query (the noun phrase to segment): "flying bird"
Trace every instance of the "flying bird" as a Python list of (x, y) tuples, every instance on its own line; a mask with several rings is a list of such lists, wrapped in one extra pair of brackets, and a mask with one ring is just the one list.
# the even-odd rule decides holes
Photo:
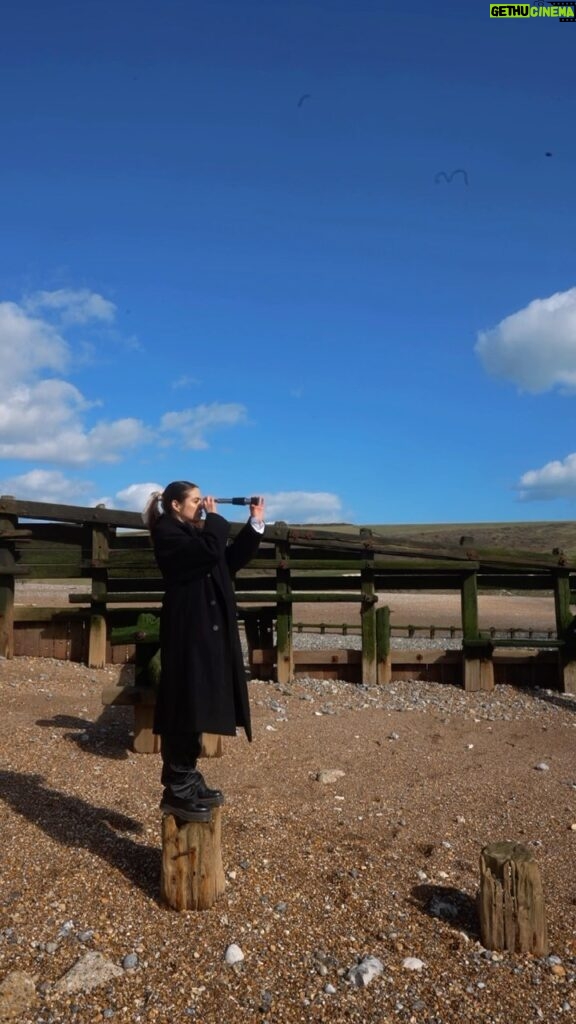
[(551, 157), (553, 156), (552, 152), (548, 152), (548, 150), (545, 154), (546, 157)]
[(298, 107), (301, 107), (306, 99), (310, 98), (310, 94), (305, 94), (300, 97), (300, 98), (298, 102)]
[(443, 177), (446, 183), (450, 183), (456, 174), (460, 174), (463, 176), (466, 186), (470, 185), (469, 184), (468, 177), (466, 170), (462, 169), (457, 169), (449, 174), (443, 171), (437, 173), (435, 177), (435, 183), (439, 183)]

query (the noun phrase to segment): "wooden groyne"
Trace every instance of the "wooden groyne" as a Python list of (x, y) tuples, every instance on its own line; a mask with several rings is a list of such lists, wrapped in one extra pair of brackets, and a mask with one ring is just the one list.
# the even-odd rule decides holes
[[(392, 626), (388, 608), (378, 607), (378, 592), (458, 592), (460, 599), (461, 652), (431, 652), (414, 664), (417, 670), (461, 684), (468, 689), (490, 689), (498, 677), (498, 666), (526, 661), (535, 680), (535, 666), (542, 668), (540, 684), (571, 692), (576, 690), (576, 647), (571, 606), (575, 599), (576, 557), (556, 549), (539, 552), (476, 547), (473, 538), (464, 535), (458, 545), (386, 536), (361, 528), (336, 530), (276, 524), (267, 527), (258, 556), (236, 578), (237, 601), (246, 632), (252, 674), (286, 683), (301, 671), (305, 655), (294, 648), (294, 629), (298, 604), (358, 604), (361, 651), (318, 652), (305, 663), (308, 674), (315, 660), (317, 674), (334, 674), (368, 684), (383, 683), (394, 677), (395, 665), (411, 666), (404, 651), (401, 660), (391, 649)], [(144, 664), (157, 648), (157, 627), (149, 624), (146, 638), (137, 622), (144, 610), (156, 620), (163, 590), (149, 539), (139, 513), (22, 501), (5, 495), (0, 498), (0, 654), (34, 653), (80, 660), (97, 668), (110, 661), (137, 659)], [(518, 629), (515, 636), (500, 636), (479, 627), (478, 601), (481, 594), (503, 590), (524, 594), (553, 593), (556, 629), (545, 636)], [(17, 607), (14, 601), (16, 580), (39, 580), (70, 584), (69, 607)], [(241, 524), (231, 524), (233, 535)]]

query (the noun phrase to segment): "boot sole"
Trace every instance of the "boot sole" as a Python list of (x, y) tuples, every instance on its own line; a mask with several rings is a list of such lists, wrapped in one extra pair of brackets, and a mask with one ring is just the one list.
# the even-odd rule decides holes
[(161, 812), (166, 815), (171, 815), (181, 820), (192, 822), (204, 823), (211, 821), (211, 813), (210, 809), (202, 811), (188, 811), (170, 806), (170, 804), (164, 803), (160, 805)]
[(225, 802), (224, 794), (220, 797), (208, 798), (202, 798), (202, 803), (203, 805), (211, 808), (216, 807), (223, 806)]

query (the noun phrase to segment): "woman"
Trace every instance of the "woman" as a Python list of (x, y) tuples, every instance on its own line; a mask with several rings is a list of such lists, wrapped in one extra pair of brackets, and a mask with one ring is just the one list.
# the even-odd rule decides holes
[(250, 709), (231, 577), (256, 554), (264, 528), (264, 499), (260, 498), (250, 505), (250, 520), (228, 545), (230, 524), (216, 512), (215, 498), (202, 496), (198, 486), (187, 481), (176, 481), (152, 495), (144, 513), (165, 587), (160, 624), (161, 678), (156, 702), (154, 732), (161, 736), (163, 798), (160, 809), (187, 821), (208, 821), (211, 807), (224, 803), (222, 792), (208, 788), (196, 766), (203, 732), (235, 736), (237, 727), (242, 726), (251, 741)]

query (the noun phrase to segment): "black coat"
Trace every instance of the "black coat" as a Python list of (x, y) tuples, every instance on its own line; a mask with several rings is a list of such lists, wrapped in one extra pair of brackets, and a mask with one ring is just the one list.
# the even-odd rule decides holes
[(163, 576), (165, 587), (160, 624), (161, 676), (155, 711), (154, 732), (159, 734), (182, 735), (205, 732), (235, 736), (237, 726), (242, 726), (251, 740), (249, 699), (238, 628), (232, 575), (249, 561), (259, 546), (261, 535), (248, 523), (228, 546), (229, 523), (216, 513), (207, 513), (202, 529), (183, 523), (168, 514), (160, 517), (152, 535), (156, 559)]

